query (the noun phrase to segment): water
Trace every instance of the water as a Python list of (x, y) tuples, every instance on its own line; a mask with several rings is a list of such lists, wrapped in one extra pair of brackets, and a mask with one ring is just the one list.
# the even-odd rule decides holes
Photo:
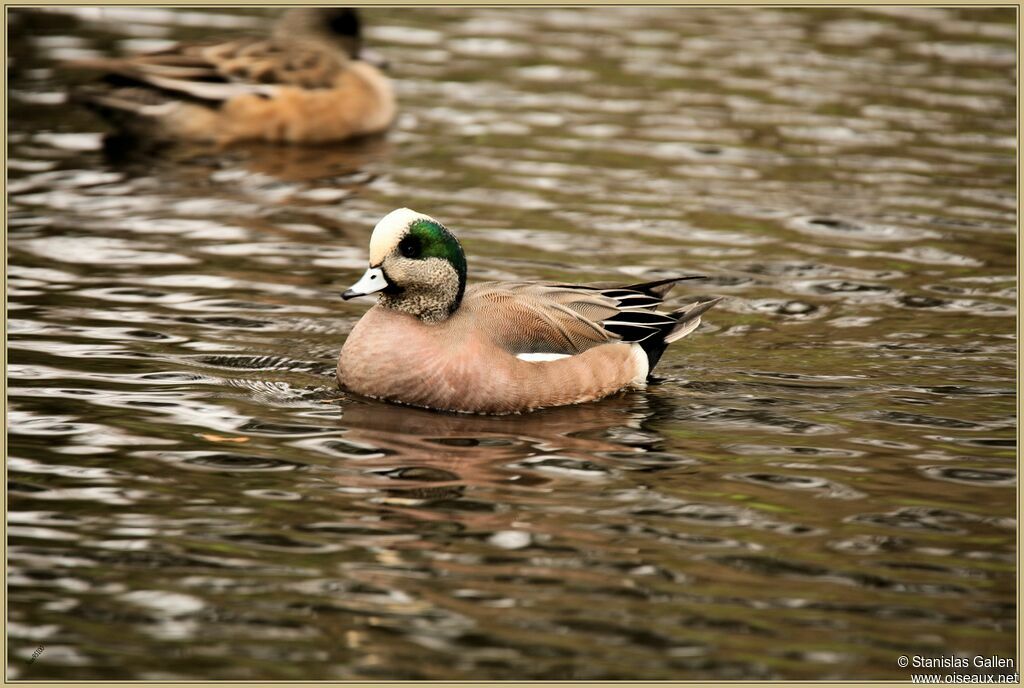
[[(176, 150), (161, 156), (110, 160), (100, 151), (102, 124), (63, 100), (70, 75), (58, 61), (262, 26), (261, 10), (12, 10), (8, 203), (8, 677), (22, 679), (909, 679), (898, 655), (1012, 655), (1015, 646), (1016, 356), (1014, 10), (877, 9), (417, 8), (366, 10), (370, 42), (391, 60), (403, 112), (389, 136), (357, 144), (301, 149)], [(463, 238), (473, 279), (640, 280), (685, 272), (710, 275), (679, 293), (727, 296), (697, 333), (670, 348), (659, 367), (660, 384), (593, 404), (504, 418), (463, 417), (390, 406), (344, 395), (332, 378), (337, 352), (367, 304), (337, 298), (364, 270), (369, 231), (380, 216), (400, 205), (433, 214)]]

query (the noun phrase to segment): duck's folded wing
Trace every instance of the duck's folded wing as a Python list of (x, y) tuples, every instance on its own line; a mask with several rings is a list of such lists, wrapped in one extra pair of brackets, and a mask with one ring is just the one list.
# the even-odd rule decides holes
[(467, 291), (466, 300), (471, 301), (475, 315), (496, 344), (513, 354), (545, 353), (573, 355), (603, 343), (618, 341), (638, 342), (654, 335), (675, 322), (669, 315), (652, 311), (661, 301), (660, 295), (655, 296), (627, 287), (599, 288), (581, 285), (502, 282), (480, 284)]
[(106, 80), (116, 86), (145, 86), (194, 100), (218, 102), (248, 94), (271, 96), (277, 86), (287, 85), (305, 88), (326, 88), (331, 86), (342, 68), (338, 57), (322, 51), (283, 46), (271, 40), (257, 39), (240, 39), (213, 44), (183, 44), (161, 51), (120, 59), (103, 59), (78, 61), (70, 66), (104, 71)]
[(254, 85), (286, 85), (312, 89), (332, 87), (338, 75), (344, 68), (345, 58), (339, 54), (313, 48), (305, 48), (272, 40), (238, 40), (202, 48), (199, 53), (222, 77), (233, 82)]

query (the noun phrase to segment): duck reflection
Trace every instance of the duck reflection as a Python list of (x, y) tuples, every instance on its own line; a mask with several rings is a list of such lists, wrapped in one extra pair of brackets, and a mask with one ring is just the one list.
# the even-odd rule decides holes
[(138, 141), (115, 136), (104, 138), (103, 151), (108, 163), (130, 170), (137, 165), (141, 173), (149, 173), (155, 159), (176, 166), (205, 170), (205, 175), (210, 173), (210, 168), (221, 170), (236, 168), (242, 173), (272, 178), (284, 182), (310, 182), (328, 179), (349, 178), (345, 186), (360, 185), (359, 180), (351, 177), (366, 174), (363, 184), (373, 178), (366, 169), (390, 158), (393, 153), (393, 145), (385, 136), (369, 136), (346, 142), (313, 146), (285, 146), (263, 143), (240, 143), (227, 146), (208, 144), (181, 144), (140, 146)]
[[(596, 403), (554, 408), (517, 416), (475, 416), (445, 413), (351, 398), (342, 408), (345, 442), (360, 447), (362, 472), (356, 486), (382, 490), (389, 505), (412, 505), (464, 498), (467, 489), (477, 487), (551, 491), (557, 482), (600, 479), (618, 463), (658, 449), (663, 438), (646, 425), (656, 414), (657, 397), (629, 391)], [(345, 476), (346, 485), (352, 485), (352, 474)]]
[(271, 144), (254, 144), (232, 146), (225, 151), (240, 166), (250, 172), (274, 177), (283, 181), (296, 182), (313, 181), (356, 174), (375, 163), (388, 159), (393, 154), (393, 145), (385, 136), (369, 136), (354, 141), (316, 146), (278, 146)]

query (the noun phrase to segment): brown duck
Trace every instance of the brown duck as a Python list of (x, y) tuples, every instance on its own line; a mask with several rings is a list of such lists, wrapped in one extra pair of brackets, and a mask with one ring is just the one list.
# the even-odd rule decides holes
[(370, 239), (370, 266), (361, 279), (341, 296), (348, 299), (377, 292), (379, 301), (356, 324), (342, 348), (337, 369), (338, 382), (350, 391), (377, 399), (440, 410), (485, 414), (508, 414), (599, 399), (627, 387), (643, 387), (667, 345), (691, 333), (699, 325), (701, 316), (721, 299), (713, 297), (672, 312), (655, 311), (669, 290), (684, 277), (613, 288), (556, 283), (490, 282), (467, 287), (466, 259), (460, 243), (448, 229), (430, 217), (405, 208), (392, 211), (377, 224)]
[(293, 8), (282, 14), (269, 38), (243, 37), (197, 44), (182, 43), (165, 50), (128, 57), (77, 61), (68, 66), (99, 70), (105, 73), (98, 83), (73, 90), (72, 96), (114, 124), (124, 134), (160, 140), (229, 143), (244, 141), (302, 144), (336, 141), (386, 131), (396, 115), (396, 103), (391, 83), (378, 68), (363, 59), (360, 20), (355, 10), (344, 8)]

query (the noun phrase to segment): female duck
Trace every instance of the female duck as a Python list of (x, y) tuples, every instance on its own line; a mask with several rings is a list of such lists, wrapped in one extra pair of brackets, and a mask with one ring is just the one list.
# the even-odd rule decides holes
[(613, 288), (552, 283), (490, 282), (466, 287), (467, 267), (462, 247), (449, 229), (427, 216), (405, 208), (392, 211), (377, 224), (370, 239), (370, 266), (362, 278), (342, 295), (345, 300), (377, 292), (378, 301), (353, 328), (341, 351), (337, 369), (339, 383), (355, 393), (384, 400), (441, 410), (485, 414), (508, 414), (599, 399), (627, 387), (643, 387), (666, 346), (692, 332), (700, 324), (700, 316), (721, 299), (705, 300), (667, 314), (655, 310), (672, 286), (686, 277)]
[(345, 8), (294, 8), (282, 14), (270, 38), (240, 37), (218, 42), (179, 44), (166, 50), (119, 59), (82, 60), (68, 66), (105, 71), (101, 82), (74, 90), (73, 97), (97, 112), (127, 135), (166, 141), (186, 141), (228, 144), (243, 141), (301, 144), (335, 141), (385, 131), (397, 114), (391, 83), (378, 69), (362, 58), (360, 19), (354, 10)]

